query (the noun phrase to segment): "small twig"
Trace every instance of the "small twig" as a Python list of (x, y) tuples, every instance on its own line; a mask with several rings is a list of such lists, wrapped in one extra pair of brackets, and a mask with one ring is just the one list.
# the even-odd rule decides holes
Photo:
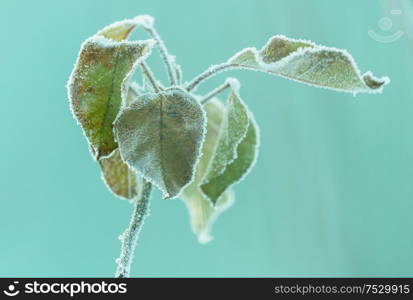
[(160, 52), (160, 54), (165, 64), (167, 71), (169, 79), (171, 85), (176, 85), (177, 83), (175, 75), (175, 69), (172, 62), (170, 58), (171, 57), (168, 52), (166, 47), (163, 41), (155, 29), (151, 26), (149, 27), (144, 27), (153, 38), (157, 44)]
[(136, 199), (135, 205), (131, 219), (128, 227), (120, 237), (121, 243), (121, 251), (120, 256), (117, 260), (117, 268), (115, 276), (117, 278), (126, 278), (130, 276), (130, 270), (139, 234), (143, 225), (145, 217), (148, 215), (149, 201), (150, 196), (152, 187), (152, 184), (144, 180), (142, 188), (140, 195)]
[(200, 101), (201, 105), (203, 105), (205, 104), (211, 99), (217, 95), (222, 92), (229, 87), (230, 87), (230, 84), (227, 82), (225, 83), (213, 90), (202, 98)]
[(196, 77), (190, 82), (188, 84), (186, 88), (187, 91), (191, 91), (198, 85), (203, 81), (223, 71), (241, 67), (237, 64), (229, 63), (224, 63), (222, 64), (214, 65), (210, 67), (205, 71)]
[(153, 74), (149, 67), (146, 63), (147, 62), (142, 62), (141, 64), (141, 68), (143, 73), (147, 78), (151, 84), (154, 90), (154, 91), (158, 93), (162, 89), (159, 85), (155, 79)]

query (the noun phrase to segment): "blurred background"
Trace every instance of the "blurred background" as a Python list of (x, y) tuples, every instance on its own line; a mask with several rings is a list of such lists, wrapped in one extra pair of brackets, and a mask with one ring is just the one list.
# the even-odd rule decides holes
[[(355, 96), (311, 87), (262, 73), (242, 71), (234, 71), (219, 75), (201, 87), (199, 91), (206, 92), (229, 76), (238, 77), (242, 82), (241, 95), (254, 114), (261, 129), (261, 147), (258, 162), (245, 181), (235, 187), (236, 203), (217, 220), (213, 229), (214, 241), (200, 246), (191, 231), (185, 204), (179, 200), (162, 200), (158, 191), (152, 197), (151, 212), (142, 231), (132, 270), (133, 276), (238, 276), (413, 276), (413, 86), (411, 82), (413, 71), (412, 11), (410, 1), (232, 0), (189, 1), (84, 0), (54, 1), (3, 1), (0, 13), (0, 26), (3, 38), (0, 49), (1, 116), (0, 121), (0, 276), (79, 277), (113, 277), (120, 246), (117, 237), (128, 224), (132, 206), (127, 202), (115, 198), (102, 183), (98, 166), (89, 154), (86, 141), (70, 113), (65, 86), (82, 42), (107, 24), (140, 14), (150, 14), (156, 17), (157, 29), (183, 69), (185, 80), (189, 80), (213, 63), (223, 62), (244, 47), (253, 46), (260, 48), (270, 36), (277, 34), (312, 40), (320, 44), (348, 49), (363, 72), (370, 70), (377, 76), (390, 76), (391, 82), (380, 95), (362, 94)], [(151, 58), (154, 72), (164, 80), (164, 69), (157, 58)], [(133, 37), (145, 37), (141, 29)]]

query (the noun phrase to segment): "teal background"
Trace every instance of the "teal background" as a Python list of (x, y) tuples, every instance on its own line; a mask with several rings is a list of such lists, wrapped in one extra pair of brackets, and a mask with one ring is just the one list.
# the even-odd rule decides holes
[[(302, 0), (274, 1), (270, 0), (148, 1), (125, 0), (107, 1), (39, 1), (3, 1), (0, 13), (1, 42), (0, 63), (1, 116), (0, 121), (0, 276), (108, 276), (113, 276), (120, 244), (117, 238), (129, 222), (131, 206), (111, 195), (101, 181), (98, 167), (90, 156), (85, 139), (70, 113), (65, 86), (82, 41), (109, 23), (140, 14), (150, 14), (156, 17), (158, 30), (184, 70), (184, 77), (187, 81), (211, 64), (222, 62), (246, 46), (260, 47), (274, 34), (309, 39), (321, 44), (347, 49), (354, 57), (362, 71), (372, 70), (378, 76), (388, 75), (392, 81), (381, 95), (361, 94), (357, 96), (314, 88), (261, 73), (236, 71), (218, 76), (199, 89), (204, 92), (223, 81), (226, 75), (238, 77), (242, 83), (241, 93), (261, 127), (261, 147), (258, 162), (246, 180), (236, 186), (236, 204), (221, 216), (214, 226), (214, 241), (200, 246), (191, 232), (186, 206), (179, 200), (161, 200), (159, 191), (153, 195), (150, 214), (142, 232), (132, 270), (133, 276), (413, 276), (413, 125), (412, 76), (413, 72), (412, 41), (405, 36), (394, 43), (384, 44), (372, 40), (367, 34), (368, 29), (378, 29), (377, 21), (389, 13), (389, 7), (398, 1), (340, 1)], [(165, 71), (159, 61), (151, 58), (156, 75)]]

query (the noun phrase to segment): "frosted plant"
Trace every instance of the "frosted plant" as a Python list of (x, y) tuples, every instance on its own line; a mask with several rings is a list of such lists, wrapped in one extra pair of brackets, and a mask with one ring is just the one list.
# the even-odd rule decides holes
[[(128, 277), (138, 236), (148, 211), (148, 203), (152, 187), (157, 187), (166, 199), (179, 197), (184, 201), (189, 211), (192, 228), (201, 243), (211, 240), (210, 230), (215, 219), (234, 202), (233, 186), (247, 176), (258, 157), (259, 131), (253, 116), (240, 97), (240, 84), (236, 78), (228, 78), (222, 85), (205, 95), (195, 94), (197, 86), (218, 73), (236, 68), (259, 71), (311, 85), (355, 94), (361, 92), (378, 93), (389, 80), (385, 78), (376, 78), (369, 72), (362, 75), (351, 56), (344, 50), (316, 45), (309, 41), (291, 39), (280, 35), (271, 37), (262, 49), (248, 48), (242, 50), (222, 64), (214, 65), (188, 82), (183, 82), (181, 68), (170, 54), (154, 28), (154, 19), (147, 15), (111, 24), (89, 38), (82, 44), (80, 52), (67, 86), (71, 109), (86, 137), (93, 157), (99, 164), (104, 182), (116, 196), (130, 200), (134, 208), (129, 226), (121, 236), (121, 253), (117, 261), (116, 277)], [(164, 62), (169, 80), (168, 86), (161, 84), (154, 76), (146, 61), (156, 45)], [(127, 41), (128, 37), (136, 27), (141, 27), (148, 32), (150, 39), (137, 41)], [(143, 84), (134, 83), (132, 77), (136, 69), (141, 69)], [(229, 93), (225, 104), (218, 99), (217, 95), (228, 89)]]

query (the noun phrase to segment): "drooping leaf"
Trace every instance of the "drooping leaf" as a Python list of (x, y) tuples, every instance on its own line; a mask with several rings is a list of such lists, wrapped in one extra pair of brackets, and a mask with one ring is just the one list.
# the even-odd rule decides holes
[(200, 243), (206, 243), (212, 239), (210, 232), (213, 224), (217, 217), (232, 204), (234, 200), (234, 194), (230, 191), (226, 191), (218, 200), (214, 207), (211, 203), (200, 190), (199, 186), (206, 171), (209, 163), (214, 153), (218, 139), (221, 123), (225, 113), (225, 108), (221, 102), (217, 99), (213, 99), (204, 106), (207, 118), (206, 134), (202, 149), (202, 155), (197, 165), (194, 179), (182, 192), (181, 197), (187, 206), (190, 217), (191, 225), (193, 231), (196, 235)]
[(102, 177), (108, 188), (117, 196), (126, 199), (130, 200), (137, 196), (138, 192), (137, 183), (137, 177), (136, 172), (128, 167), (121, 157), (118, 148), (109, 156), (101, 159), (99, 161), (102, 173)]
[(183, 90), (176, 88), (171, 88), (159, 93), (150, 93), (142, 95), (128, 107), (124, 108), (119, 114), (114, 124), (116, 137), (119, 144), (120, 152), (123, 159), (146, 179), (156, 185), (163, 193), (163, 198), (173, 198), (179, 195), (182, 189), (192, 180), (195, 166), (198, 159), (204, 136), (205, 119), (203, 110), (197, 100)]
[(253, 119), (252, 115), (247, 109), (240, 97), (238, 92), (239, 88), (239, 83), (232, 78), (229, 82), (232, 89), (228, 97), (224, 118), (221, 124), (216, 148), (201, 183), (200, 188), (207, 198), (215, 205), (222, 194), (241, 179), (248, 173), (255, 161), (258, 153), (258, 136), (257, 127)]
[(133, 42), (124, 41), (120, 42), (115, 42), (107, 39), (101, 36), (93, 36), (84, 42), (81, 48), (78, 59), (75, 66), (68, 83), (68, 91), (71, 107), (75, 117), (81, 126), (90, 144), (93, 149), (97, 159), (111, 154), (117, 147), (113, 134), (113, 122), (119, 111), (122, 102), (122, 98), (126, 97), (127, 85), (136, 65), (144, 59), (149, 53), (153, 44), (152, 40)]
[(381, 92), (383, 86), (389, 82), (388, 77), (378, 78), (374, 77), (369, 71), (362, 76), (352, 57), (347, 51), (329, 47), (320, 46), (308, 41), (290, 39), (284, 36), (277, 35), (270, 38), (266, 45), (260, 50), (253, 48), (246, 48), (230, 58), (228, 63), (254, 70), (266, 72), (311, 85), (353, 93), (364, 92)]

